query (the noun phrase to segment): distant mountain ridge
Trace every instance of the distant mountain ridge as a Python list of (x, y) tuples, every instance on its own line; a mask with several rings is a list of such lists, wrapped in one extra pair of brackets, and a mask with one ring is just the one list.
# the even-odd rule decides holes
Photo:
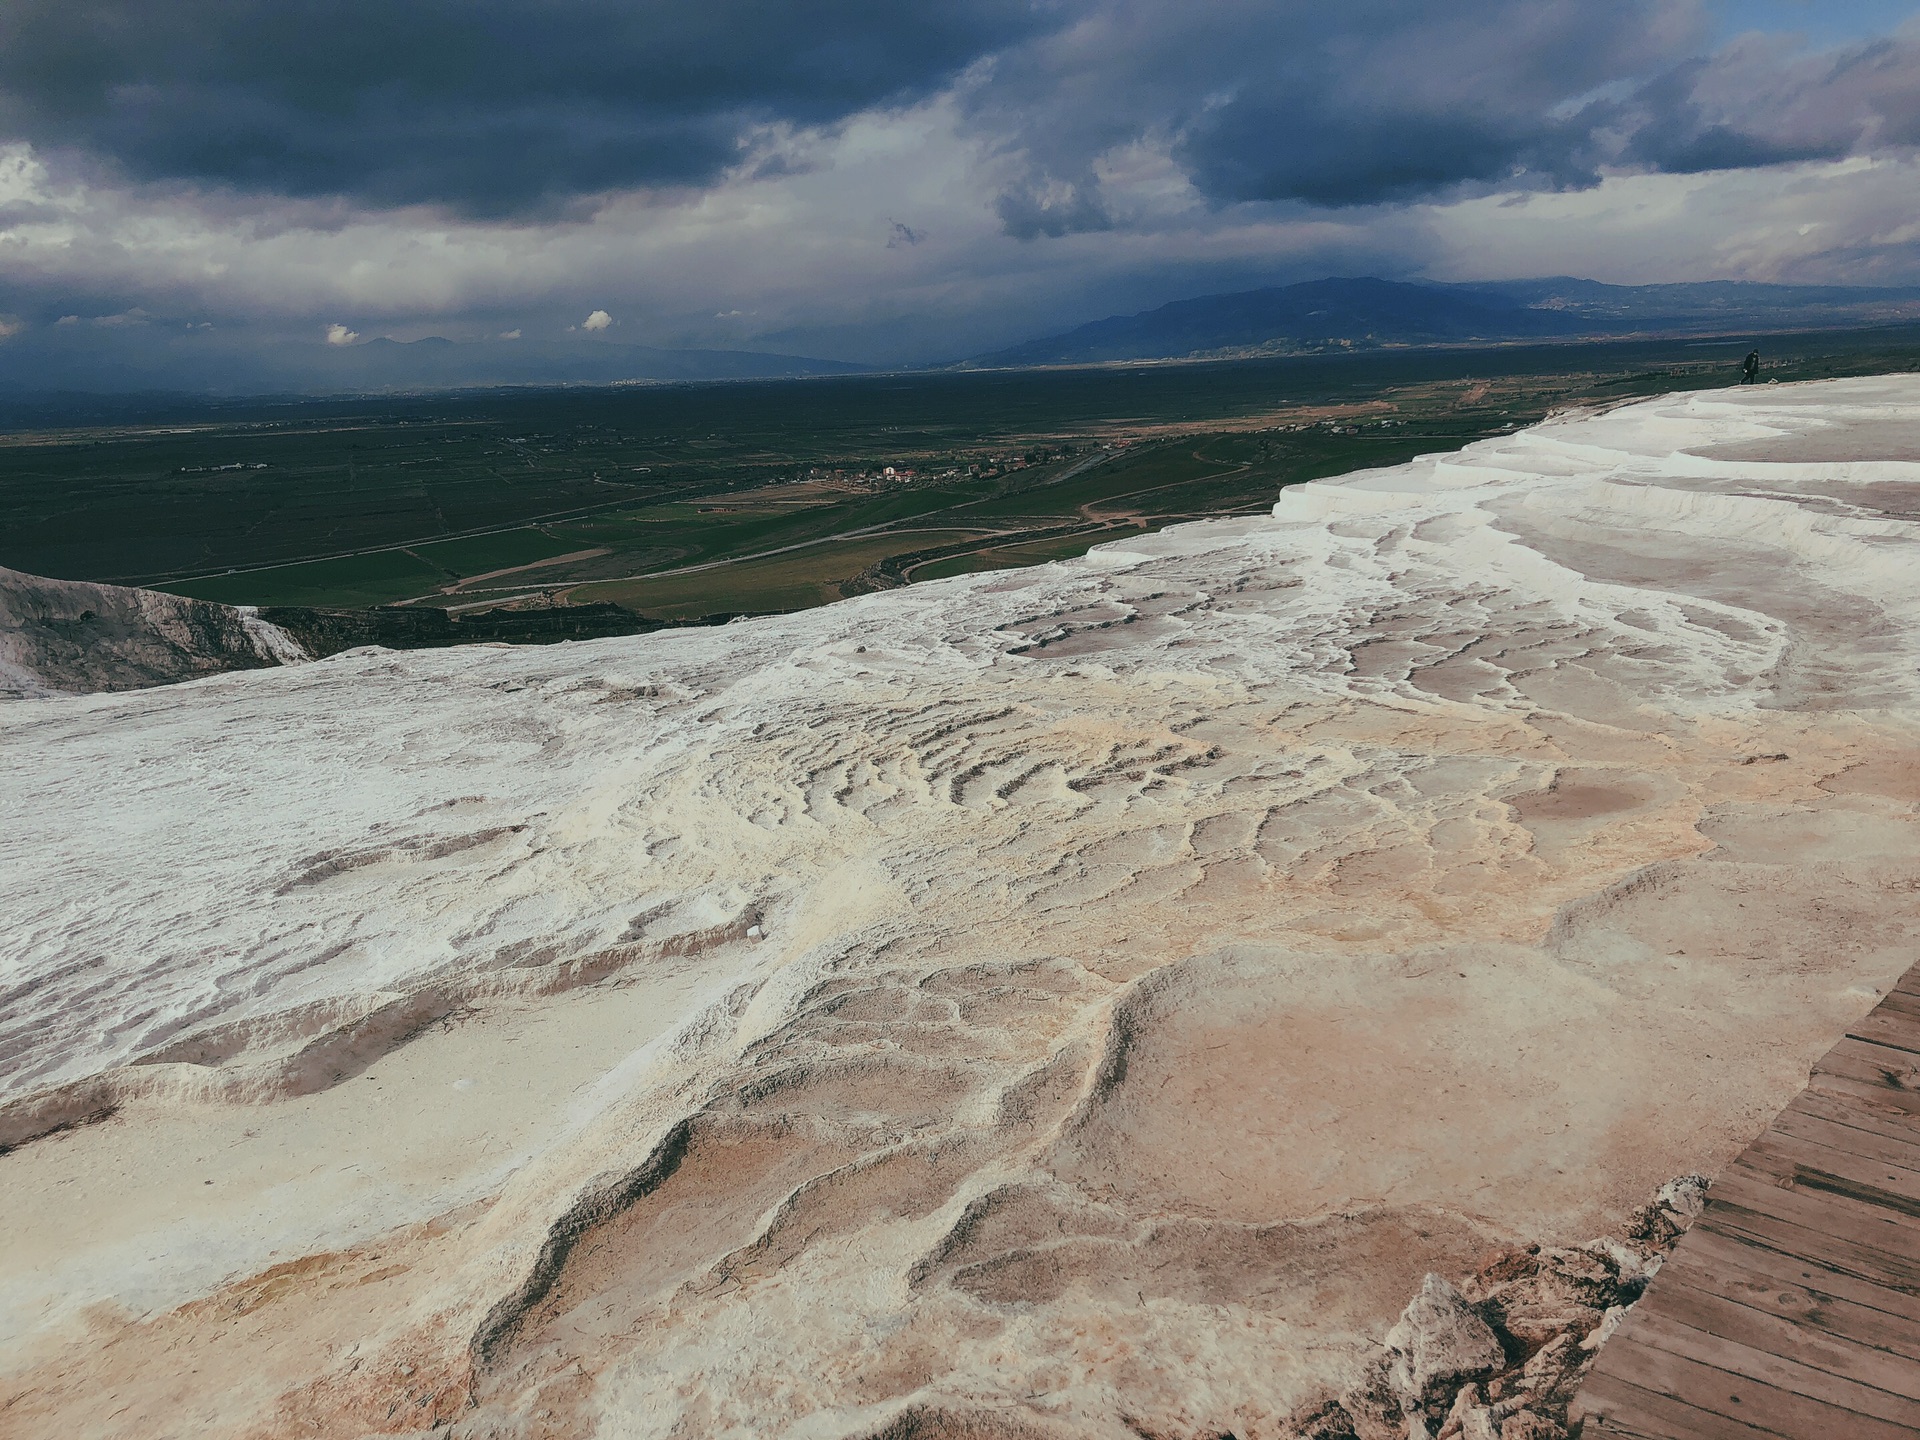
[(131, 325), (107, 332), (92, 326), (41, 327), (0, 344), (0, 393), (79, 392), (107, 394), (154, 390), (215, 395), (318, 394), (447, 390), (494, 386), (780, 378), (859, 373), (867, 367), (805, 357), (741, 351), (654, 348), (596, 340), (507, 339), (459, 342), (436, 336), (406, 343), (384, 338), (346, 345), (279, 340), (262, 343), (245, 335), (182, 329), (155, 323)]
[(834, 361), (747, 351), (672, 349), (590, 342), (575, 345), (525, 340), (458, 343), (435, 336), (410, 343), (381, 339), (345, 347), (332, 347), (314, 368), (331, 379), (359, 378), (387, 385), (455, 386), (508, 384), (610, 383), (622, 380), (688, 380), (782, 378), (859, 372), (867, 367)]
[(1337, 278), (1176, 301), (1135, 315), (1114, 316), (967, 361), (973, 367), (1091, 364), (1118, 361), (1232, 357), (1396, 346), (1612, 336), (1651, 332), (1707, 333), (1742, 328), (1863, 323), (1920, 318), (1920, 288), (1809, 287), (1725, 281), (1624, 287), (1568, 277), (1468, 284), (1415, 283), (1362, 277)]

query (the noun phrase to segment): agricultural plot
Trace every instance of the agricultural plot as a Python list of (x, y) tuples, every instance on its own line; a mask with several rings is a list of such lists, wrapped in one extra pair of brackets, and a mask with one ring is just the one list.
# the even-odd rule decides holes
[[(792, 609), (872, 588), (1070, 556), (1095, 544), (1190, 519), (1264, 509), (1287, 484), (1400, 461), (1528, 424), (1554, 407), (1729, 382), (1750, 341), (1679, 341), (1494, 348), (1081, 370), (965, 373), (208, 407), (181, 401), (177, 421), (0, 435), (0, 564), (57, 577), (139, 584), (232, 603), (352, 607), (407, 603), (460, 609), (611, 601), (664, 617)], [(1920, 365), (1920, 330), (1879, 330), (1768, 341), (1769, 378), (1809, 378)]]

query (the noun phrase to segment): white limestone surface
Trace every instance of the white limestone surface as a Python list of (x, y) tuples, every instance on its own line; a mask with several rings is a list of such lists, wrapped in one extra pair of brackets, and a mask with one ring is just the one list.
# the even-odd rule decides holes
[(1364, 1359), (1429, 1269), (1453, 1274), (1498, 1241), (1576, 1239), (1607, 1228), (1665, 1177), (1723, 1164), (1804, 1081), (1807, 1065), (1912, 962), (1920, 899), (1920, 380), (1898, 377), (1686, 395), (1562, 419), (1458, 453), (1287, 490), (1269, 517), (1182, 526), (1054, 566), (912, 586), (789, 617), (552, 648), (366, 652), (139, 692), (0, 705), (0, 1205), (0, 1405), (11, 1434), (620, 1436), (1283, 1436), (1293, 1406)]

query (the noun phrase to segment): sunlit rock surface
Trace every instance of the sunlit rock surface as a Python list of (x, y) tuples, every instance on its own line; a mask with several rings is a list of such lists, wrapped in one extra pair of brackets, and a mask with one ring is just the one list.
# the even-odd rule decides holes
[(916, 586), (786, 618), (564, 647), (361, 654), (132, 693), (0, 706), (1, 1136), (0, 1424), (10, 1436), (404, 1434), (447, 1423), (469, 1437), (1274, 1437), (1303, 1395), (1353, 1378), (1430, 1271), (1462, 1275), (1493, 1244), (1603, 1234), (1669, 1176), (1718, 1169), (1804, 1081), (1808, 1064), (1913, 961), (1920, 896), (1920, 382), (1906, 378), (1713, 392), (1563, 420), (1449, 456), (1288, 490), (1272, 517), (1186, 526), (1048, 567)]

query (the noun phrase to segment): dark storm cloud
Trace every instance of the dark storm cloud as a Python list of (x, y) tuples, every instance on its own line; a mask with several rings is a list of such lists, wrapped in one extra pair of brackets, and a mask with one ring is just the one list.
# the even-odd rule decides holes
[[(1443, 6), (1395, 0), (1352, 0), (1342, 5), (1233, 0), (1178, 7), (1155, 0), (1112, 0), (1001, 58), (990, 83), (972, 96), (974, 123), (1023, 159), (1030, 171), (1002, 204), (1010, 232), (1033, 235), (1109, 222), (1085, 169), (1098, 155), (1131, 142), (1164, 143), (1205, 197), (1216, 202), (1291, 202), (1337, 207), (1419, 199), (1462, 184), (1523, 178), (1554, 185), (1591, 183), (1600, 159), (1594, 124), (1605, 108), (1590, 98), (1610, 85), (1643, 81), (1703, 37), (1701, 9), (1687, 0), (1459, 0)], [(1062, 192), (1070, 201), (1038, 212), (1029, 197)]]
[(1541, 115), (1480, 115), (1463, 105), (1338, 104), (1339, 120), (1331, 125), (1327, 113), (1291, 97), (1241, 101), (1208, 118), (1178, 147), (1203, 192), (1215, 199), (1235, 201), (1294, 200), (1327, 207), (1343, 207), (1422, 198), (1465, 182), (1485, 182), (1532, 172), (1567, 184), (1594, 179), (1591, 164), (1582, 162), (1587, 140), (1580, 126), (1554, 123)]
[(1114, 222), (1099, 198), (1099, 183), (1088, 169), (1076, 181), (1039, 180), (1007, 189), (998, 197), (995, 207), (1005, 233), (1022, 240), (1112, 229)]
[(1170, 158), (1207, 203), (1356, 207), (1444, 197), (1465, 187), (1582, 187), (1611, 165), (1684, 171), (1754, 166), (1920, 142), (1920, 74), (1912, 41), (1885, 40), (1815, 57), (1752, 36), (1708, 57), (1705, 0), (1206, 0), (540, 0), (11, 0), (0, 8), (0, 137), (97, 160), (128, 176), (381, 207), (432, 201), (471, 215), (539, 219), (577, 198), (620, 189), (711, 185), (729, 171), (769, 178), (808, 165), (808, 149), (778, 137), (956, 86), (965, 125), (1001, 169), (995, 208), (1005, 233), (1025, 239), (1129, 227), (1114, 175), (1130, 150)]
[(742, 159), (742, 138), (763, 124), (829, 124), (869, 106), (926, 94), (989, 48), (1020, 42), (1039, 22), (1025, 0), (916, 4), (880, 0), (444, 0), (12, 0), (0, 10), (0, 135), (105, 158), (136, 179), (186, 180), (297, 195), (344, 195), (376, 206), (438, 201), (475, 215), (537, 210), (557, 199), (622, 186), (701, 184)]
[(1689, 0), (1457, 0), (1444, 6), (1397, 0), (1349, 0), (1345, 4), (1220, 0), (1196, 8), (1152, 0), (1104, 0), (999, 58), (990, 82), (970, 94), (971, 122), (1017, 165), (999, 206), (1007, 233), (1023, 238), (1113, 227), (1117, 221), (1097, 172), (1102, 160), (1133, 144), (1161, 145), (1209, 203), (1273, 202), (1334, 209), (1442, 198), (1466, 188), (1578, 188), (1596, 183), (1606, 167), (1681, 172), (1748, 168), (1920, 145), (1920, 44), (1916, 31), (1812, 54), (1786, 36), (1746, 35), (1708, 56), (1706, 8)]

